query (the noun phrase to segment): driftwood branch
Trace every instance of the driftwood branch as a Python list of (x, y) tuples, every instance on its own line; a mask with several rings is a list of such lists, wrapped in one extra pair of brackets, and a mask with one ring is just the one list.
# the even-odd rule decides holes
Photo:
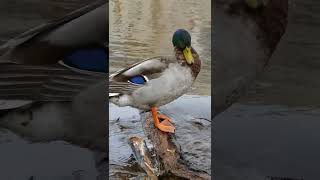
[(187, 162), (183, 159), (179, 144), (177, 142), (174, 134), (162, 132), (156, 128), (155, 128), (151, 114), (149, 112), (141, 114), (141, 118), (144, 132), (153, 147), (152, 151), (147, 148), (145, 142), (142, 138), (136, 137), (130, 138), (129, 143), (134, 152), (136, 158), (140, 166), (147, 172), (148, 176), (154, 179), (165, 177), (173, 177), (185, 179), (200, 180), (204, 180), (211, 179), (210, 175), (205, 172), (193, 169), (189, 166)]

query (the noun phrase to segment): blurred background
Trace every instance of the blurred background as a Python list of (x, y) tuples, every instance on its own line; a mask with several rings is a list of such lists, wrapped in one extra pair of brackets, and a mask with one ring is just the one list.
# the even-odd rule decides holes
[(318, 170), (320, 143), (320, 123), (319, 119), (320, 111), (320, 50), (320, 41), (319, 37), (320, 27), (320, 2), (311, 0), (289, 0), (289, 19), (287, 29), (267, 68), (252, 87), (248, 94), (226, 111), (214, 118), (214, 144), (215, 150), (213, 154), (216, 159), (213, 168), (217, 174), (217, 179), (266, 179), (266, 176), (295, 178), (300, 179), (319, 179), (320, 174)]
[[(11, 132), (0, 127), (0, 179), (7, 180), (28, 180), (32, 175), (36, 179), (46, 180), (61, 179), (69, 180), (75, 178), (77, 175), (86, 174), (90, 180), (97, 175), (97, 171), (95, 167), (95, 162), (93, 153), (86, 149), (63, 142), (59, 141), (48, 143), (31, 143), (19, 137)], [(72, 11), (95, 1), (93, 0), (0, 0), (0, 45), (10, 39), (32, 28), (54, 19), (59, 18)]]

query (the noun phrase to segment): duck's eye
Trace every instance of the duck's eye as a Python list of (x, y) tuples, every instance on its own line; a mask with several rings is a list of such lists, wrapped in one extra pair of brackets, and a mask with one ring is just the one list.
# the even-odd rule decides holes
[(146, 83), (148, 81), (146, 77), (142, 75), (139, 75), (132, 77), (128, 80), (130, 83), (137, 84), (141, 85)]
[(64, 58), (63, 62), (67, 65), (76, 68), (84, 70), (99, 72), (107, 72), (108, 65), (107, 60), (108, 62), (108, 56), (107, 51), (105, 48), (101, 47), (97, 48), (89, 48), (79, 49), (72, 52), (66, 56)]

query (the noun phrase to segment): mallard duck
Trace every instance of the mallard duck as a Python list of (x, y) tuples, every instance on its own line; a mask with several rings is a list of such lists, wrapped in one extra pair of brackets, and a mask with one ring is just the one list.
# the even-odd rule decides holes
[(174, 48), (174, 56), (163, 56), (150, 58), (134, 64), (115, 73), (109, 76), (109, 100), (119, 106), (129, 106), (144, 110), (151, 110), (155, 126), (162, 131), (171, 133), (175, 132), (175, 129), (170, 118), (162, 114), (158, 114), (157, 107), (168, 103), (176, 99), (188, 91), (200, 71), (201, 66), (201, 62), (197, 53), (191, 45), (191, 36), (185, 29), (178, 29), (173, 35), (172, 41)]
[(288, 0), (229, 0), (231, 1), (216, 0), (214, 8), (215, 15), (214, 18), (213, 48), (214, 52), (212, 77), (213, 75), (213, 106), (214, 110), (211, 114), (214, 116), (224, 111), (241, 97), (248, 89), (251, 84), (263, 70), (266, 66), (286, 29), (287, 24), (288, 4)]
[(102, 98), (106, 93), (107, 83), (105, 78), (107, 73), (108, 52), (105, 44), (108, 40), (108, 19), (106, 13), (108, 9), (106, 1), (100, 1), (76, 11), (61, 19), (36, 28), (20, 35), (1, 47), (7, 51), (0, 59), (0, 109), (1, 116), (0, 125), (34, 142), (43, 141), (64, 140), (77, 145), (104, 152), (106, 147), (106, 130), (104, 125), (107, 115), (107, 104), (106, 99)]

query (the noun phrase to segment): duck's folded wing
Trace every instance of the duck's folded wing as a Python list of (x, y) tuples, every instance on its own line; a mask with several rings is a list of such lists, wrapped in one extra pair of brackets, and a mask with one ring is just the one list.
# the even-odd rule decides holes
[(129, 95), (134, 91), (141, 87), (140, 85), (137, 85), (126, 82), (109, 81), (109, 97), (121, 95), (125, 94), (129, 94)]
[(117, 72), (109, 76), (109, 97), (117, 96), (119, 95), (126, 94), (130, 94), (136, 90), (137, 89), (144, 85), (145, 84), (136, 84), (132, 82), (130, 82), (132, 78), (138, 76), (143, 76), (145, 79), (146, 77), (145, 82), (154, 78), (156, 78), (160, 76), (163, 71), (167, 68), (170, 63), (174, 61), (173, 57), (172, 57), (158, 56), (160, 57), (155, 57), (141, 61)]
[(126, 82), (133, 76), (142, 75), (146, 76), (151, 77), (154, 75), (159, 74), (165, 70), (168, 67), (169, 63), (174, 62), (174, 58), (172, 57), (158, 56), (160, 57), (155, 57), (148, 59), (142, 61), (132, 65), (117, 72), (109, 76), (109, 81)]
[[(47, 33), (54, 29), (55, 29), (60, 26), (70, 22), (81, 16), (82, 16), (102, 6), (107, 7), (103, 5), (109, 2), (105, 0), (100, 0), (95, 2), (84, 7), (74, 11), (59, 19), (53, 20), (50, 22), (43, 24), (23, 33), (19, 35), (13, 39), (8, 41), (7, 43), (2, 46), (1, 47), (1, 48), (5, 48), (12, 47), (19, 45), (28, 41), (45, 33)], [(107, 15), (105, 16), (106, 22), (105, 20), (105, 24), (106, 26), (108, 22)], [(105, 39), (107, 40), (107, 34), (109, 33), (104, 33), (106, 37)], [(85, 23), (83, 27), (84, 28), (86, 28)], [(106, 31), (103, 32), (105, 32), (108, 30), (105, 26)], [(79, 21), (81, 20), (76, 20)]]
[[(100, 0), (94, 3), (93, 3), (64, 16), (63, 18), (52, 21), (34, 28), (10, 40), (0, 47), (0, 52), (4, 52), (1, 57), (0, 61), (5, 62), (9, 62), (13, 61), (22, 62), (25, 64), (45, 64), (56, 63), (56, 60), (60, 58), (69, 51), (75, 48), (82, 47), (94, 44), (107, 44), (108, 38), (108, 16), (107, 0)], [(46, 58), (46, 62), (42, 60)]]
[(106, 78), (105, 73), (84, 73), (77, 71), (73, 70), (69, 68), (59, 64), (50, 66), (36, 66), (12, 64), (7, 63), (5, 64), (0, 64), (0, 100), (19, 100), (42, 101), (69, 101), (81, 91), (85, 89), (91, 85)]

